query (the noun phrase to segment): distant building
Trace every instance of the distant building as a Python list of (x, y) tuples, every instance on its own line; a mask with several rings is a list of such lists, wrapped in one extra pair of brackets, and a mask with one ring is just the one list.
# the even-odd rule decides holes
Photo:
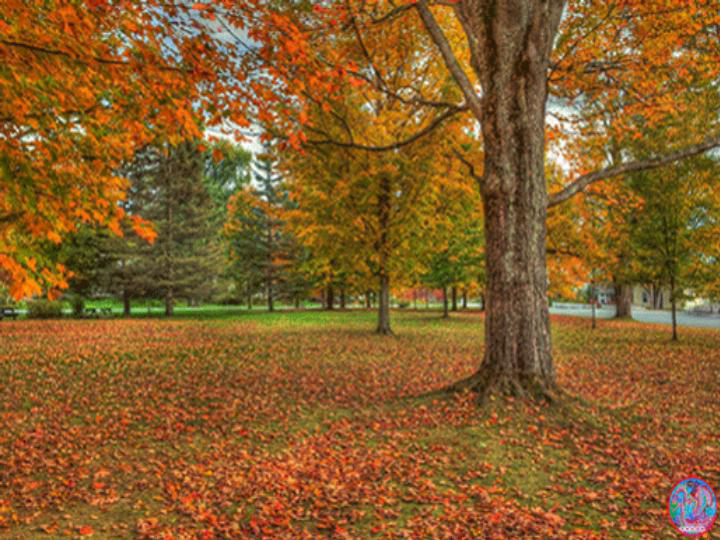
[(615, 292), (615, 288), (612, 286), (600, 285), (596, 287), (596, 296), (598, 304), (605, 305), (614, 304), (616, 300)]

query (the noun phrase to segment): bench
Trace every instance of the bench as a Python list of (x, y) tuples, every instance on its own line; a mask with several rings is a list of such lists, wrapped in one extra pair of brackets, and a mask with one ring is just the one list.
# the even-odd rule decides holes
[(10, 318), (11, 317), (15, 320), (17, 319), (18, 313), (13, 307), (3, 307), (0, 311), (0, 320), (1, 320), (6, 317)]
[(102, 307), (98, 308), (85, 308), (84, 313), (85, 316), (98, 318), (102, 315), (103, 316), (112, 316), (112, 308), (108, 307)]

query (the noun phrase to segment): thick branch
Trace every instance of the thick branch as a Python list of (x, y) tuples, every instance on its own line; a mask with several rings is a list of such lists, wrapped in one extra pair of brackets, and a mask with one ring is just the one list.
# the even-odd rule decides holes
[[(78, 63), (87, 64), (84, 60), (78, 56), (67, 51), (55, 49), (51, 49), (31, 44), (16, 41), (0, 40), (0, 44), (10, 47), (22, 48), (40, 54), (45, 54), (55, 56), (60, 56), (68, 58)], [(126, 60), (111, 58), (106, 58), (95, 56), (89, 56), (86, 58), (102, 64), (124, 66), (132, 66), (133, 64)], [(182, 73), (186, 73), (190, 70), (172, 66), (162, 65), (158, 67), (162, 71), (170, 71)]]
[(0, 215), (0, 224), (6, 223), (10, 223), (15, 221), (22, 216), (22, 213), (18, 212), (12, 212), (14, 213), (4, 214)]
[(424, 25), (440, 52), (448, 69), (465, 96), (465, 99), (473, 113), (479, 121), (482, 117), (482, 111), (481, 100), (460, 64), (456, 58), (446, 37), (433, 15), (425, 0), (420, 0), (416, 5), (421, 19)]
[(468, 110), (468, 106), (464, 106), (453, 108), (435, 118), (428, 126), (409, 137), (401, 141), (387, 145), (380, 145), (376, 146), (359, 144), (360, 143), (346, 142), (338, 141), (330, 139), (322, 140), (308, 140), (305, 144), (316, 145), (323, 145), (327, 144), (345, 148), (351, 148), (376, 152), (381, 152), (393, 150), (409, 145), (435, 130), (439, 126), (446, 120), (451, 117), (460, 112)]
[(697, 155), (709, 150), (720, 146), (720, 136), (709, 138), (701, 143), (689, 146), (664, 156), (643, 160), (634, 161), (582, 175), (564, 188), (548, 197), (548, 207), (554, 206), (570, 198), (580, 192), (593, 183), (610, 178), (628, 173), (657, 168), (679, 160)]

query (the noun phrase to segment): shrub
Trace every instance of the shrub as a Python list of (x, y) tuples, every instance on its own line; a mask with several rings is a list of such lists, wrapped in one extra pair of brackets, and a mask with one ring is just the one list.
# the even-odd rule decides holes
[(62, 317), (62, 302), (56, 301), (51, 301), (43, 299), (27, 301), (27, 314), (28, 318), (42, 319), (57, 318)]
[(221, 295), (212, 299), (214, 304), (215, 303), (222, 305), (240, 305), (246, 303), (246, 298), (242, 298), (231, 293), (226, 293), (228, 294)]

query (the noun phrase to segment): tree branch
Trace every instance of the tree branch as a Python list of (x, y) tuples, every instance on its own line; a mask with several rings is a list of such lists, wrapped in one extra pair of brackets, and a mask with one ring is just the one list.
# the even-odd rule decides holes
[(457, 158), (467, 167), (472, 178), (476, 180), (482, 186), (483, 178), (476, 173), (474, 165), (463, 156), (457, 149), (452, 149)]
[(459, 107), (452, 108), (437, 117), (427, 126), (406, 139), (387, 145), (367, 145), (351, 142), (336, 141), (331, 139), (319, 140), (307, 140), (305, 144), (314, 145), (333, 145), (338, 147), (349, 148), (377, 152), (381, 152), (393, 150), (409, 145), (430, 133), (449, 118), (460, 112), (468, 110), (467, 104)]
[[(0, 44), (10, 47), (20, 48), (31, 51), (37, 54), (45, 54), (55, 56), (61, 56), (82, 64), (87, 65), (87, 62), (78, 56), (67, 51), (56, 49), (51, 49), (21, 42), (0, 39)], [(87, 58), (101, 64), (113, 65), (131, 67), (134, 65), (130, 61), (112, 58), (106, 58), (95, 56), (87, 56)], [(159, 68), (162, 71), (169, 71), (181, 73), (186, 73), (190, 70), (177, 67), (164, 65), (160, 65)]]
[(657, 168), (679, 160), (697, 155), (714, 148), (720, 147), (720, 136), (715, 136), (707, 139), (701, 143), (689, 146), (664, 156), (643, 160), (639, 160), (606, 168), (598, 171), (582, 175), (561, 190), (548, 196), (548, 207), (554, 206), (570, 198), (592, 184), (596, 182), (624, 174)]
[(482, 117), (482, 111), (481, 100), (467, 76), (456, 58), (446, 37), (433, 15), (425, 0), (420, 0), (415, 5), (417, 8), (421, 19), (426, 29), (439, 50), (448, 69), (465, 96), (466, 103), (468, 104), (470, 109), (479, 121)]

